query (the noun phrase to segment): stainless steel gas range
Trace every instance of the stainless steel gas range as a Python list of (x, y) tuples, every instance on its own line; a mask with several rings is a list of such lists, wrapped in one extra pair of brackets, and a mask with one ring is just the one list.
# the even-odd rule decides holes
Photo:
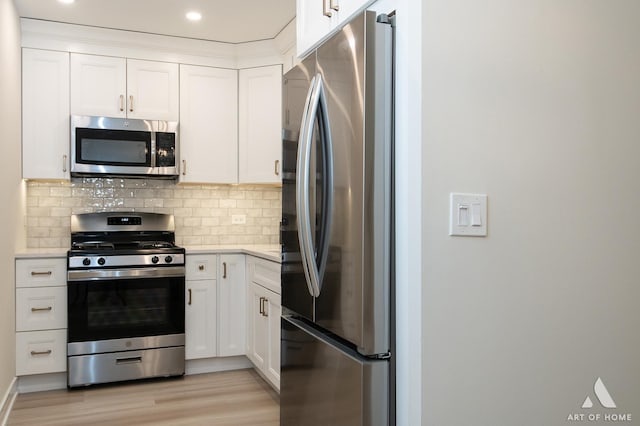
[(175, 245), (175, 226), (173, 216), (153, 213), (90, 213), (71, 216), (71, 249), (68, 253), (68, 386), (72, 387), (143, 378), (183, 375), (185, 370), (185, 250)]

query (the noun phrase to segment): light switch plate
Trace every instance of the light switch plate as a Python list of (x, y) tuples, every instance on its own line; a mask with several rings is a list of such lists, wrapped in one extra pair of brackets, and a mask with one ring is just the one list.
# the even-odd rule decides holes
[(487, 236), (487, 194), (472, 194), (450, 193), (450, 218), (449, 235), (454, 236)]

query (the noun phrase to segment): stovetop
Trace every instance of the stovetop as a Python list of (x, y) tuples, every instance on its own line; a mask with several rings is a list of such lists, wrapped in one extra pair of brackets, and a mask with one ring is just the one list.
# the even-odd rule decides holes
[(71, 221), (71, 248), (68, 252), (68, 269), (85, 268), (135, 267), (154, 266), (184, 265), (184, 249), (175, 245), (174, 219), (172, 215), (166, 215), (150, 213), (104, 213), (73, 214)]

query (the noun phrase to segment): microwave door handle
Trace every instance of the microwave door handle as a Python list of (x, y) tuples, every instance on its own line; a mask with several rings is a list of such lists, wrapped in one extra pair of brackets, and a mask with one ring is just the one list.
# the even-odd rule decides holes
[(311, 82), (309, 90), (307, 94), (301, 125), (298, 143), (296, 167), (296, 208), (297, 220), (296, 220), (298, 239), (302, 264), (309, 293), (313, 297), (317, 296), (312, 281), (310, 268), (312, 259), (309, 258), (311, 253), (309, 240), (310, 236), (309, 199), (308, 188), (309, 190), (309, 172), (308, 174), (310, 150), (306, 148), (312, 141), (314, 119), (309, 115), (310, 109), (310, 104), (316, 89), (315, 81), (317, 81), (315, 75)]

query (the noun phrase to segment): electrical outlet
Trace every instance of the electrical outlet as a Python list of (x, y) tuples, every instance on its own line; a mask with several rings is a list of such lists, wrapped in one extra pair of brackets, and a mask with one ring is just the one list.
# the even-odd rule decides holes
[(232, 215), (232, 224), (246, 224), (246, 215)]

